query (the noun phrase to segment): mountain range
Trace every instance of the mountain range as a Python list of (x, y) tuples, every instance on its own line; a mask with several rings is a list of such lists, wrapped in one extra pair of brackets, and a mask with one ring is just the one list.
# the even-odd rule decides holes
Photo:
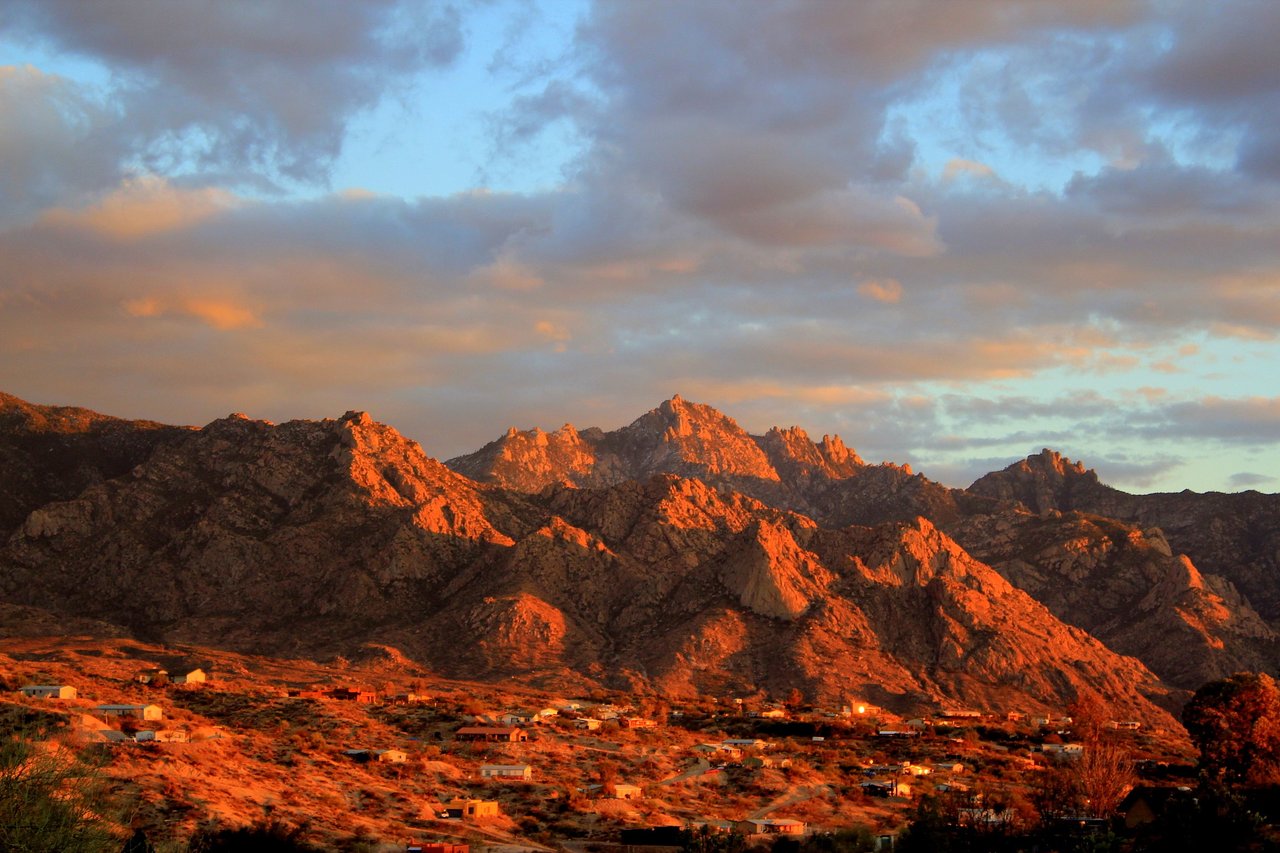
[(621, 429), (511, 430), (473, 453), (440, 463), (395, 430), (355, 411), (333, 420), (269, 423), (234, 414), (199, 429), (117, 419), (80, 409), (35, 405), (0, 394), (0, 599), (4, 612), (96, 621), (153, 641), (185, 642), (280, 656), (333, 657), (376, 641), (451, 678), (512, 679), (554, 689), (622, 689), (640, 693), (786, 696), (795, 689), (816, 703), (864, 700), (904, 713), (963, 707), (1056, 711), (1083, 697), (1101, 698), (1118, 715), (1176, 729), (1171, 712), (1201, 683), (1245, 668), (1275, 673), (1280, 656), (1280, 496), (1255, 493), (1130, 495), (1100, 484), (1095, 473), (1048, 450), (954, 490), (895, 464), (868, 464), (834, 435), (816, 442), (796, 427), (752, 435), (711, 407), (673, 397)]

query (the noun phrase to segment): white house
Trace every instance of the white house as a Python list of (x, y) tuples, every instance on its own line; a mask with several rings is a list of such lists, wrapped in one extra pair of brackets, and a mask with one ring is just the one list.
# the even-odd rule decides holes
[(514, 765), (487, 765), (481, 765), (480, 770), (482, 778), (515, 779), (526, 781), (532, 781), (532, 767), (526, 764)]
[(201, 668), (197, 668), (185, 672), (172, 675), (170, 679), (173, 684), (188, 684), (203, 683), (207, 682), (207, 674)]
[(78, 696), (76, 688), (68, 685), (29, 685), (20, 688), (20, 692), (29, 697), (47, 699), (74, 699)]
[(805, 833), (806, 825), (803, 821), (788, 819), (749, 819), (735, 822), (735, 828), (747, 835), (769, 835), (773, 834), (794, 835), (801, 835)]
[(145, 720), (159, 720), (163, 718), (162, 708), (157, 705), (113, 704), (96, 705), (94, 711), (103, 718), (139, 718)]

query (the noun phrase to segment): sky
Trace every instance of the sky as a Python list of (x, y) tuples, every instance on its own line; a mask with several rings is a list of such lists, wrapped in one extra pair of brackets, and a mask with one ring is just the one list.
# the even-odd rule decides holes
[(1269, 0), (805, 0), (562, 0), (333, 0), (212, 3), (205, 0), (7, 0), (0, 12), (0, 389), (35, 403), (80, 405), (118, 416), (200, 425), (236, 411), (276, 422), (366, 410), (442, 459), (474, 450), (512, 427), (621, 427), (674, 394), (716, 407), (756, 434), (778, 424), (841, 437), (869, 461), (890, 460), (956, 487), (1049, 446), (1097, 470), (1102, 481), (1130, 491), (1280, 489), (1280, 4)]

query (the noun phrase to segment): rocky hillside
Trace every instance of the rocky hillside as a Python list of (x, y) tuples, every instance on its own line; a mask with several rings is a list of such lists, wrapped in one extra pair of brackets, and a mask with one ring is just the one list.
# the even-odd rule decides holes
[(1045, 450), (1003, 470), (983, 476), (969, 487), (972, 493), (988, 497), (1019, 502), (1034, 512), (1077, 510), (1130, 522), (1144, 528), (1160, 528), (1174, 552), (1186, 554), (1202, 571), (1225, 578), (1240, 590), (1263, 617), (1275, 624), (1280, 623), (1280, 496), (1249, 491), (1233, 494), (1184, 492), (1131, 495), (1100, 483), (1095, 472), (1050, 450)]
[(0, 492), (0, 539), (6, 537), (36, 508), (50, 502), (73, 498), (87, 487), (124, 474), (148, 458), (158, 447), (181, 440), (190, 430), (143, 421), (127, 421), (79, 408), (34, 405), (0, 392), (0, 472), (4, 472)]
[(1158, 527), (1144, 530), (1114, 519), (1074, 512), (1037, 514), (1016, 510), (996, 514), (971, 516), (950, 530), (969, 551), (1048, 607), (1060, 619), (1084, 629), (1116, 651), (1139, 658), (1166, 681), (1187, 689), (1241, 670), (1273, 671), (1280, 656), (1280, 637), (1228, 580), (1213, 574), (1202, 574), (1187, 556), (1174, 553)]
[[(31, 511), (0, 555), (0, 587), (7, 602), (126, 626), (140, 636), (280, 654), (333, 655), (372, 641), (387, 643), (444, 673), (577, 686), (596, 684), (681, 695), (713, 691), (782, 696), (794, 688), (827, 700), (858, 694), (901, 709), (965, 705), (1060, 708), (1081, 694), (1100, 694), (1128, 715), (1170, 724), (1161, 706), (1170, 694), (1146, 668), (1055, 618), (1048, 610), (972, 557), (928, 521), (835, 529), (702, 480), (666, 474), (594, 488), (552, 486), (533, 496), (475, 482), (426, 457), (419, 446), (361, 413), (336, 420), (275, 425), (234, 415), (162, 446), (128, 472)], [(752, 441), (715, 457), (734, 476), (767, 481), (769, 468), (750, 467), (768, 456)], [(694, 463), (701, 438), (692, 424), (667, 436), (649, 457)], [(810, 467), (851, 461), (830, 439)]]
[[(1280, 664), (1276, 631), (1280, 609), (1280, 511), (1280, 495), (1130, 495), (1100, 484), (1095, 473), (1048, 450), (980, 480), (967, 490), (951, 489), (893, 463), (868, 465), (836, 436), (816, 443), (795, 426), (752, 437), (716, 409), (674, 398), (617, 432), (566, 427), (554, 434), (513, 431), (475, 453), (446, 463), (471, 477), (515, 490), (536, 491), (551, 483), (598, 485), (661, 473), (676, 473), (749, 495), (771, 505), (806, 514), (823, 526), (872, 525), (928, 518), (1012, 582), (1049, 606), (1059, 619), (1096, 634), (1123, 653), (1136, 655), (1169, 682), (1187, 689), (1246, 667), (1274, 672)], [(1100, 518), (1091, 521), (1057, 516), (1078, 510)]]

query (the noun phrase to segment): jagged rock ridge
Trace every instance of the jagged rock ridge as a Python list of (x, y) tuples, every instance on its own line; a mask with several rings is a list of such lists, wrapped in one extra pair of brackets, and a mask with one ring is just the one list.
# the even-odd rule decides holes
[(1175, 552), (1184, 553), (1206, 574), (1218, 575), (1232, 583), (1273, 627), (1280, 623), (1280, 495), (1247, 491), (1233, 494), (1184, 492), (1131, 495), (1100, 483), (1096, 473), (1047, 449), (1003, 470), (986, 475), (970, 486), (970, 492), (999, 499), (1019, 501), (1034, 512), (1075, 510), (1122, 520), (1144, 529), (1159, 528)]
[[(1139, 662), (1120, 657), (1083, 632), (1063, 625), (1040, 605), (976, 561), (929, 522), (830, 530), (809, 519), (691, 479), (667, 474), (598, 488), (549, 487), (534, 497), (476, 483), (429, 459), (417, 445), (359, 412), (335, 420), (275, 425), (232, 415), (157, 450), (127, 474), (92, 485), (72, 499), (32, 510), (0, 555), (0, 584), (6, 601), (128, 625), (141, 635), (284, 654), (331, 654), (379, 641), (451, 674), (525, 677), (566, 684), (599, 683), (679, 693), (726, 690), (782, 694), (797, 686), (816, 698), (863, 694), (902, 708), (961, 702), (1059, 708), (1080, 693), (1097, 692), (1130, 714), (1170, 724), (1159, 705), (1169, 694)], [(706, 434), (665, 414), (664, 441), (707, 442)]]
[[(679, 473), (808, 515), (824, 526), (869, 525), (928, 517), (1015, 583), (1044, 600), (1063, 621), (1096, 632), (1121, 652), (1139, 655), (1163, 677), (1186, 689), (1246, 667), (1276, 672), (1280, 654), (1276, 631), (1280, 611), (1280, 497), (1255, 494), (1131, 496), (1100, 484), (1096, 473), (1049, 450), (980, 479), (969, 490), (951, 489), (893, 464), (868, 465), (835, 437), (815, 445), (800, 428), (774, 429), (754, 438), (715, 410), (676, 397), (619, 431), (583, 430), (573, 470), (547, 462), (537, 464), (516, 449), (515, 433), (448, 464), (474, 477), (518, 490), (534, 491), (553, 481), (587, 486), (660, 473)], [(1115, 541), (1162, 537), (1190, 558), (1111, 546)], [(1102, 526), (1070, 520), (1032, 526), (1030, 516), (1077, 511), (1116, 518)], [(1082, 587), (1070, 574), (1085, 559), (1093, 561), (1086, 594), (1066, 594)], [(767, 467), (745, 447), (748, 438), (765, 453)], [(707, 446), (739, 449), (734, 453), (699, 454)], [(1250, 605), (1257, 598), (1263, 619)], [(503, 466), (491, 461), (505, 453)], [(662, 453), (652, 447), (676, 446)]]

